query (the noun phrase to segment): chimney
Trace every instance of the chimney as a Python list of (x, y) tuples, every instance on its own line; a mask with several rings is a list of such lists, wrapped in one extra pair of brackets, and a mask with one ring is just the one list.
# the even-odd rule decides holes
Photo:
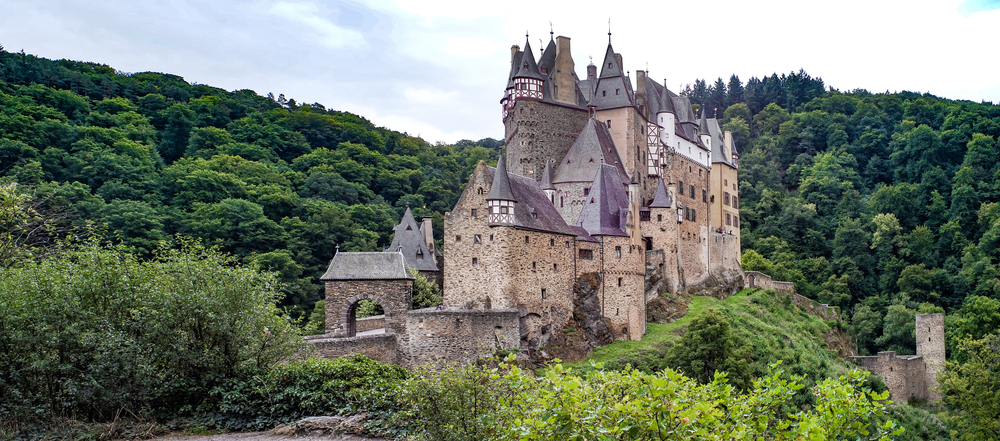
[(595, 65), (591, 62), (587, 67), (587, 79), (592, 80), (596, 78), (597, 71), (596, 69), (596, 65)]
[[(733, 140), (731, 131), (726, 130), (724, 133), (723, 154), (725, 156), (729, 155), (732, 151)], [(727, 159), (731, 159), (728, 156)]]
[(646, 87), (646, 72), (642, 70), (637, 70), (636, 87), (636, 99), (640, 107), (640, 111), (644, 117), (648, 120), (650, 119), (648, 101), (649, 103)]
[(514, 63), (515, 61), (514, 59), (516, 54), (520, 49), (520, 47), (516, 44), (511, 47), (511, 63)]
[(574, 79), (575, 65), (571, 55), (570, 44), (570, 38), (563, 36), (558, 36), (556, 39), (556, 46), (555, 71), (552, 76), (554, 92), (554, 99), (557, 101), (570, 104), (577, 104), (577, 99)]
[(433, 251), (435, 244), (433, 236), (432, 221), (431, 217), (427, 216), (422, 218), (423, 228), (425, 237), (425, 241), (427, 246), (429, 250)]

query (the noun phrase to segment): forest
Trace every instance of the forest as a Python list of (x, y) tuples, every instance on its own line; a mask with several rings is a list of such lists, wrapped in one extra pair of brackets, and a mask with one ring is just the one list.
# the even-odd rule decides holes
[(174, 75), (155, 73), (124, 74), (102, 64), (42, 58), (0, 50), (0, 174), (8, 185), (16, 181), (21, 193), (30, 193), (40, 220), (59, 218), (42, 229), (22, 241), (49, 242), (73, 228), (97, 231), (148, 258), (160, 241), (179, 235), (199, 238), (242, 260), (278, 273), (286, 294), (281, 304), (296, 318), (308, 313), (322, 296), (318, 280), (338, 246), (345, 251), (379, 251), (390, 244), (392, 230), (409, 204), (417, 217), (432, 216), (438, 241), (442, 237), (443, 214), (453, 206), (470, 172), (481, 159), (494, 163), (499, 154), (498, 140), (462, 141), (454, 145), (432, 145), (419, 138), (380, 127), (358, 115), (327, 109), (320, 103), (305, 105), (284, 97), (262, 96), (247, 90), (229, 92), (205, 85), (191, 84)]

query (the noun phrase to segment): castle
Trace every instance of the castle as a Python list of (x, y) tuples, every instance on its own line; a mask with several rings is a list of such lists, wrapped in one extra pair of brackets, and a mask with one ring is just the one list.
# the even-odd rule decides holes
[(864, 356), (850, 357), (858, 365), (880, 376), (886, 385), (892, 400), (899, 402), (913, 398), (934, 402), (940, 401), (941, 393), (937, 390), (938, 384), (937, 377), (944, 368), (945, 360), (944, 314), (915, 314), (916, 355), (898, 355), (893, 351), (883, 351), (874, 356)]
[[(552, 37), (537, 61), (529, 43), (512, 47), (510, 75), (501, 102), (506, 148), (495, 168), (479, 162), (453, 210), (445, 215), (441, 281), (444, 303), (441, 309), (409, 311), (406, 267), (433, 274), (436, 251), (426, 223), (418, 228), (408, 208), (386, 253), (337, 253), (323, 278), (327, 291), (327, 329), (330, 338), (313, 340), (319, 350), (332, 357), (349, 347), (382, 358), (411, 365), (436, 360), (471, 359), (491, 349), (519, 349), (530, 355), (540, 350), (573, 319), (581, 280), (593, 281), (600, 317), (614, 339), (639, 340), (646, 331), (646, 302), (661, 292), (703, 289), (731, 280), (733, 289), (742, 284), (738, 190), (738, 155), (732, 138), (704, 108), (697, 117), (688, 98), (677, 95), (638, 70), (634, 83), (611, 44), (610, 39), (600, 69), (591, 62), (585, 80), (577, 77), (568, 37)], [(352, 309), (362, 297), (378, 302), (386, 313), (380, 326), (385, 335), (375, 349), (354, 347), (358, 332)], [(365, 254), (388, 254), (396, 257), (379, 259)]]

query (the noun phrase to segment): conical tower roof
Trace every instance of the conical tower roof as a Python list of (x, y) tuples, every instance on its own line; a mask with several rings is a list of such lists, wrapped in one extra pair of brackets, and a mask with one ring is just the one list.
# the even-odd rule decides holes
[(386, 252), (402, 252), (407, 267), (422, 271), (439, 271), (433, 253), (428, 247), (421, 227), (416, 221), (408, 205), (400, 223), (393, 228), (394, 232), (393, 239)]
[(659, 112), (664, 113), (676, 114), (676, 111), (674, 107), (673, 100), (669, 95), (669, 93), (665, 83), (664, 84), (662, 92), (660, 99), (660, 106)]
[(552, 185), (553, 178), (553, 174), (551, 164), (551, 157), (546, 159), (545, 167), (540, 185), (542, 190), (551, 190), (556, 188)]
[(658, 187), (653, 200), (649, 205), (649, 208), (670, 208), (672, 205), (672, 200), (669, 194), (666, 189), (663, 179), (660, 179), (659, 182)]
[(508, 174), (506, 168), (504, 155), (501, 153), (498, 163), (489, 195), (487, 196), (486, 200), (503, 200), (516, 202), (512, 192)]
[(542, 80), (543, 78), (539, 71), (530, 46), (530, 42), (526, 40), (525, 46), (522, 57), (519, 63), (517, 72), (512, 78), (529, 78)]
[(698, 134), (701, 135), (710, 135), (710, 133), (707, 121), (707, 109), (703, 103), (702, 108)]

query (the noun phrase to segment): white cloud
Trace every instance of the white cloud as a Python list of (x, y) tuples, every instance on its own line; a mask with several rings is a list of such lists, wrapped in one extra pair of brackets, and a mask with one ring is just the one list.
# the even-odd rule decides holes
[(297, 3), (287, 2), (278, 2), (273, 5), (268, 12), (272, 14), (300, 24), (309, 28), (319, 36), (319, 42), (325, 46), (335, 49), (347, 47), (361, 47), (365, 45), (365, 40), (361, 33), (350, 29), (346, 29), (321, 16), (319, 7), (313, 3), (301, 2)]
[(472, 58), (481, 58), (491, 55), (504, 46), (503, 44), (483, 37), (465, 38), (456, 38), (448, 36), (444, 44), (442, 44), (442, 50), (446, 53), (457, 57)]
[(408, 88), (404, 91), (404, 95), (409, 102), (415, 104), (443, 104), (453, 101), (458, 95), (457, 91), (448, 92), (432, 89), (420, 89)]

